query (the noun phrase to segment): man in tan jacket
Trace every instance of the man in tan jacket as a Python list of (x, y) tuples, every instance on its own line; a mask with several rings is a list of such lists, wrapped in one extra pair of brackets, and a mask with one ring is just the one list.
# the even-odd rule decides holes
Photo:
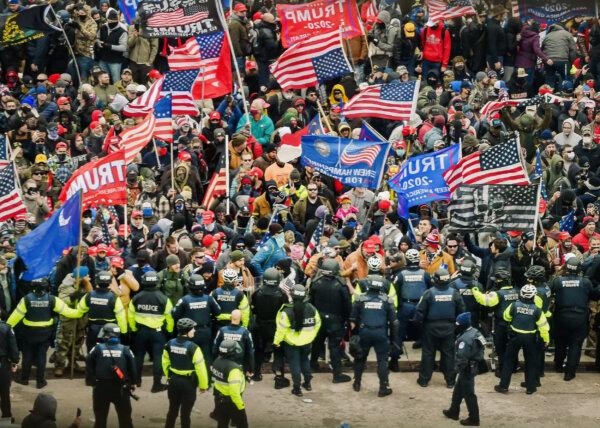
[(110, 264), (110, 271), (113, 276), (112, 282), (109, 288), (115, 295), (119, 296), (125, 309), (126, 315), (128, 310), (130, 299), (131, 301), (131, 292), (137, 292), (140, 288), (138, 281), (134, 277), (131, 271), (124, 269), (124, 260), (120, 257), (112, 257)]

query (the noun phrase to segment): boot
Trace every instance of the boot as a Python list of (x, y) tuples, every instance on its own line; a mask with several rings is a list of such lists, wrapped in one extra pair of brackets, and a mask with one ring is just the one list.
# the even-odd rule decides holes
[[(521, 387), (526, 388), (527, 386), (526, 382), (521, 382), (520, 385)], [(541, 387), (541, 382), (540, 384), (539, 380), (535, 386), (537, 387)]]
[(388, 385), (384, 385), (379, 387), (378, 397), (384, 397), (392, 394), (393, 391), (392, 390)]
[(350, 376), (342, 373), (340, 373), (333, 376), (333, 383), (343, 383), (351, 381), (352, 379)]
[(299, 386), (295, 386), (294, 388), (293, 386), (291, 393), (299, 397), (302, 397), (303, 395), (303, 394), (300, 387)]
[(20, 378), (17, 380), (15, 380), (15, 382), (22, 385), (27, 386), (29, 385), (29, 380), (27, 379)]
[(54, 372), (54, 376), (57, 377), (63, 377), (64, 375), (64, 368), (60, 367), (55, 367)]
[(252, 380), (255, 381), (262, 381), (263, 378), (261, 373), (256, 373), (252, 376)]
[(389, 365), (389, 370), (393, 372), (400, 372), (399, 364), (398, 360), (390, 360)]
[(494, 389), (496, 392), (505, 394), (508, 393), (508, 388), (504, 388), (499, 385), (495, 385), (494, 388)]
[(452, 412), (451, 409), (446, 409), (448, 410), (443, 410), (443, 414), (448, 418), (454, 420), (459, 420), (459, 413), (457, 412)]
[(41, 381), (36, 381), (36, 387), (37, 389), (41, 389), (45, 387), (47, 385), (47, 381), (45, 379)]
[(359, 392), (361, 388), (361, 381), (355, 379), (353, 383), (353, 390), (357, 392)]
[(160, 383), (156, 383), (152, 386), (151, 391), (151, 393), (156, 393), (164, 391), (168, 389), (168, 385), (167, 385)]
[(473, 419), (470, 417), (468, 417), (468, 418), (460, 420), (460, 424), (464, 426), (478, 426), (480, 425), (480, 421), (477, 419)]
[(563, 377), (564, 381), (570, 381), (576, 377), (575, 373), (569, 372), (565, 372)]
[(310, 391), (312, 390), (312, 388), (310, 380), (303, 382), (302, 385), (302, 386), (305, 390)]
[(290, 386), (290, 380), (288, 379), (283, 375), (276, 375), (274, 379), (275, 383), (274, 388), (277, 389), (281, 389), (286, 388)]

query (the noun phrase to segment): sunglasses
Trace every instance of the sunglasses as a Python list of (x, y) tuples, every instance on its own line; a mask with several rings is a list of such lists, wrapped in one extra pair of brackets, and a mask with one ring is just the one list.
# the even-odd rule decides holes
[(456, 248), (459, 246), (457, 245), (447, 245), (448, 248)]
[(315, 188), (309, 188), (306, 190), (311, 191), (316, 191), (319, 189)]

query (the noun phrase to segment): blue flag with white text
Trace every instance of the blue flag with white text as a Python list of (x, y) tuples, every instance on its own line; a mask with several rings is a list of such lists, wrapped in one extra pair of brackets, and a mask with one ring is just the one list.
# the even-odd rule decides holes
[(17, 241), (16, 250), (17, 256), (21, 258), (27, 268), (21, 279), (29, 281), (48, 276), (53, 268), (60, 258), (64, 250), (70, 247), (78, 245), (81, 216), (81, 190), (67, 200), (64, 205), (47, 220), (32, 231)]

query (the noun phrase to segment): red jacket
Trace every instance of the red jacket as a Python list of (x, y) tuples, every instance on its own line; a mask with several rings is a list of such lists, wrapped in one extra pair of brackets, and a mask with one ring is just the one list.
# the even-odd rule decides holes
[[(590, 237), (586, 234), (584, 230), (581, 230), (578, 234), (573, 237), (572, 240), (573, 245), (576, 245), (582, 248), (582, 252), (586, 252), (589, 251), (589, 247), (590, 247), (589, 241)], [(593, 237), (600, 238), (600, 234), (594, 232)]]
[(451, 49), (451, 36), (447, 30), (441, 25), (435, 28), (425, 26), (422, 31), (423, 59), (432, 62), (441, 63), (443, 67), (447, 67), (449, 61)]

